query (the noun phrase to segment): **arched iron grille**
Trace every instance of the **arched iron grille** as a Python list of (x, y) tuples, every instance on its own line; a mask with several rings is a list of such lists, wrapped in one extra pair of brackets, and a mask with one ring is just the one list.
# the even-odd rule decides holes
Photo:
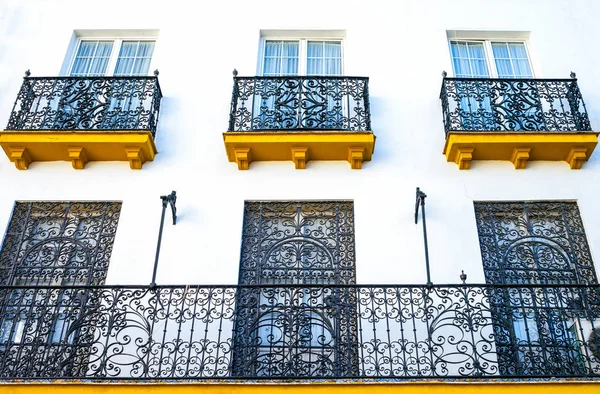
[(2, 305), (0, 331), (0, 369), (14, 376), (44, 377), (61, 376), (81, 376), (87, 369), (90, 347), (94, 340), (94, 322), (86, 317), (100, 302), (87, 292), (77, 291), (75, 286), (104, 285), (119, 216), (121, 202), (16, 202), (0, 254), (0, 286), (21, 286), (0, 291), (0, 301)]
[(356, 297), (352, 288), (322, 286), (355, 284), (353, 203), (346, 201), (305, 202), (293, 201), (289, 202), (247, 202), (245, 206), (242, 247), (239, 278), (239, 285), (256, 285), (256, 288), (240, 288), (237, 299), (234, 339), (233, 376), (309, 377), (352, 376), (357, 374), (357, 350)]
[(578, 325), (580, 318), (594, 320), (593, 316), (598, 310), (598, 294), (551, 286), (556, 285), (593, 285), (598, 284), (592, 260), (578, 208), (576, 202), (476, 202), (475, 210), (486, 283), (496, 285), (529, 285), (518, 292), (508, 287), (495, 289), (490, 295), (490, 308), (495, 322), (494, 331), (500, 373), (504, 375), (540, 375), (542, 371), (556, 375), (584, 374), (583, 339), (580, 334), (585, 330)]

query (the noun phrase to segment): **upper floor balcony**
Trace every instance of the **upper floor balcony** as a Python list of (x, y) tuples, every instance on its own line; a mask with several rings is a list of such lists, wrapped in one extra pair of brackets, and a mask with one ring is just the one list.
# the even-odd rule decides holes
[(457, 163), (460, 169), (469, 169), (472, 160), (510, 160), (518, 170), (525, 168), (528, 160), (566, 161), (572, 169), (580, 169), (592, 154), (598, 141), (598, 133), (592, 131), (586, 108), (574, 72), (571, 79), (499, 79), (477, 78), (447, 78), (445, 72), (440, 96), (446, 140), (444, 152), (448, 161)]
[[(5, 379), (130, 379), (145, 380), (168, 379), (324, 379), (350, 378), (375, 380), (396, 379), (462, 380), (472, 378), (510, 378), (522, 380), (537, 378), (600, 378), (600, 290), (599, 286), (542, 284), (516, 285), (297, 285), (273, 284), (249, 286), (81, 286), (0, 286), (0, 375)], [(598, 388), (588, 385), (589, 393)]]
[(0, 132), (0, 144), (8, 157), (21, 170), (27, 169), (33, 161), (71, 161), (74, 169), (83, 169), (88, 161), (129, 161), (131, 169), (141, 169), (144, 162), (153, 160), (157, 151), (154, 141), (162, 96), (156, 72), (155, 76), (99, 77), (33, 77), (27, 72), (11, 113), (5, 130)]
[(223, 133), (228, 160), (237, 163), (240, 170), (247, 170), (251, 161), (294, 161), (296, 169), (304, 169), (308, 160), (347, 160), (353, 169), (361, 169), (363, 161), (371, 160), (376, 137), (372, 134), (369, 104), (368, 78), (361, 77), (327, 76), (253, 77), (238, 77), (234, 70), (234, 83), (228, 131)]

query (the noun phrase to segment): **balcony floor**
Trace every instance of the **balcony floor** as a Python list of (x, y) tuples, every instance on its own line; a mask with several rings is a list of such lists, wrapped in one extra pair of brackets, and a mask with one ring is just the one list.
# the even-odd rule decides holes
[(155, 382), (133, 381), (95, 382), (68, 381), (45, 382), (9, 382), (0, 384), (0, 392), (15, 394), (48, 393), (83, 394), (129, 393), (152, 394), (157, 393), (184, 394), (211, 393), (220, 394), (229, 393), (252, 394), (256, 393), (279, 394), (319, 393), (328, 394), (338, 393), (349, 394), (390, 394), (394, 393), (405, 394), (510, 394), (596, 394), (600, 388), (600, 381), (523, 381), (519, 382), (509, 381), (476, 381), (472, 380), (458, 381), (386, 382), (374, 381), (311, 381), (295, 382), (270, 380), (263, 382), (248, 381), (228, 382), (196, 381), (165, 381)]
[(457, 163), (460, 170), (469, 169), (472, 160), (504, 160), (511, 161), (517, 169), (524, 169), (528, 160), (565, 161), (569, 164), (571, 169), (580, 169), (585, 161), (591, 156), (598, 142), (598, 132), (576, 132), (572, 133), (560, 132), (468, 132), (448, 132), (443, 152), (446, 156), (447, 161)]
[(157, 151), (151, 131), (136, 130), (130, 131), (105, 131), (91, 130), (59, 131), (49, 130), (23, 131), (0, 131), (0, 145), (11, 162), (14, 162), (17, 169), (26, 170), (32, 162), (43, 161), (71, 161), (73, 168), (78, 169), (84, 169), (87, 162), (92, 161), (129, 161), (131, 169), (141, 169), (144, 162), (153, 160)]
[(227, 155), (230, 162), (237, 162), (239, 170), (247, 170), (252, 161), (294, 161), (296, 169), (306, 169), (306, 163), (311, 160), (347, 160), (351, 165), (351, 169), (361, 169), (363, 161), (371, 160), (375, 143), (375, 135), (370, 132), (347, 132), (339, 131), (313, 132), (274, 131), (270, 132), (227, 132), (223, 134)]

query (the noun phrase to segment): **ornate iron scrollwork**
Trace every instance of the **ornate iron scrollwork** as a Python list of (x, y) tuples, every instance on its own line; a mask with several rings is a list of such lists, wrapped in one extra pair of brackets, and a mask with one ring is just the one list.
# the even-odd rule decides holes
[(157, 77), (32, 77), (26, 76), (16, 100), (6, 130), (150, 130), (155, 135), (162, 95)]
[(552, 132), (591, 131), (591, 127), (586, 109), (576, 79), (500, 79), (466, 78), (444, 78), (440, 97), (442, 104), (444, 126), (446, 133), (460, 131), (547, 131)]
[[(239, 279), (240, 285), (271, 285), (272, 287), (240, 290), (238, 294), (236, 326), (234, 336), (233, 374), (237, 376), (311, 376), (356, 375), (356, 298), (354, 292), (310, 285), (355, 284), (353, 202), (247, 202), (245, 208), (242, 252)], [(338, 307), (341, 302), (345, 308)]]
[[(93, 340), (95, 323), (87, 311), (95, 309), (100, 301), (90, 293), (70, 286), (103, 285), (105, 280), (119, 216), (121, 202), (16, 202), (0, 256), (0, 285), (19, 287), (0, 291), (2, 314), (0, 318), (0, 358), (4, 375), (40, 377), (50, 374), (61, 376), (80, 376), (86, 373), (90, 348), (86, 345)], [(64, 286), (61, 290), (51, 289), (52, 286)]]
[(235, 77), (230, 114), (229, 131), (294, 130), (371, 131), (368, 89), (368, 78), (354, 77), (319, 76), (301, 77)]
[(573, 289), (537, 288), (546, 285), (598, 285), (577, 204), (573, 202), (503, 202), (497, 203), (481, 202), (475, 204), (475, 208), (486, 283), (500, 285), (529, 284), (537, 287), (520, 290), (498, 288), (490, 294), (490, 303), (495, 321), (494, 330), (500, 370), (502, 375), (539, 375), (541, 371), (558, 375), (579, 373), (578, 369), (586, 369), (579, 336), (575, 331), (584, 329), (576, 322), (582, 318), (597, 316), (599, 295), (596, 291), (586, 292)]

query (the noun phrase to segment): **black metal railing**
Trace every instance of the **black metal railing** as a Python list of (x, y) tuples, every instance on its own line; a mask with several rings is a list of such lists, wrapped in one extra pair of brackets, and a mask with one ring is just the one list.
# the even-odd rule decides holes
[(234, 77), (234, 82), (228, 131), (263, 131), (288, 130), (307, 131), (311, 130), (334, 131), (371, 131), (368, 86), (368, 77), (321, 76), (265, 77)]
[(105, 131), (128, 130), (149, 130), (155, 136), (162, 95), (157, 76), (149, 77), (139, 76), (117, 77), (30, 77), (27, 72), (16, 100), (6, 130), (101, 130)]
[(215, 286), (0, 287), (1, 316), (0, 325), (0, 378), (123, 379), (140, 379), (383, 378), (469, 378), (600, 377), (600, 286), (526, 285), (441, 285), (307, 286), (285, 285), (261, 286)]
[(568, 79), (505, 79), (471, 78), (452, 78), (444, 77), (440, 97), (442, 102), (443, 120), (446, 133), (458, 131), (512, 131), (533, 132), (537, 131), (566, 132), (591, 131), (588, 115), (576, 78)]

